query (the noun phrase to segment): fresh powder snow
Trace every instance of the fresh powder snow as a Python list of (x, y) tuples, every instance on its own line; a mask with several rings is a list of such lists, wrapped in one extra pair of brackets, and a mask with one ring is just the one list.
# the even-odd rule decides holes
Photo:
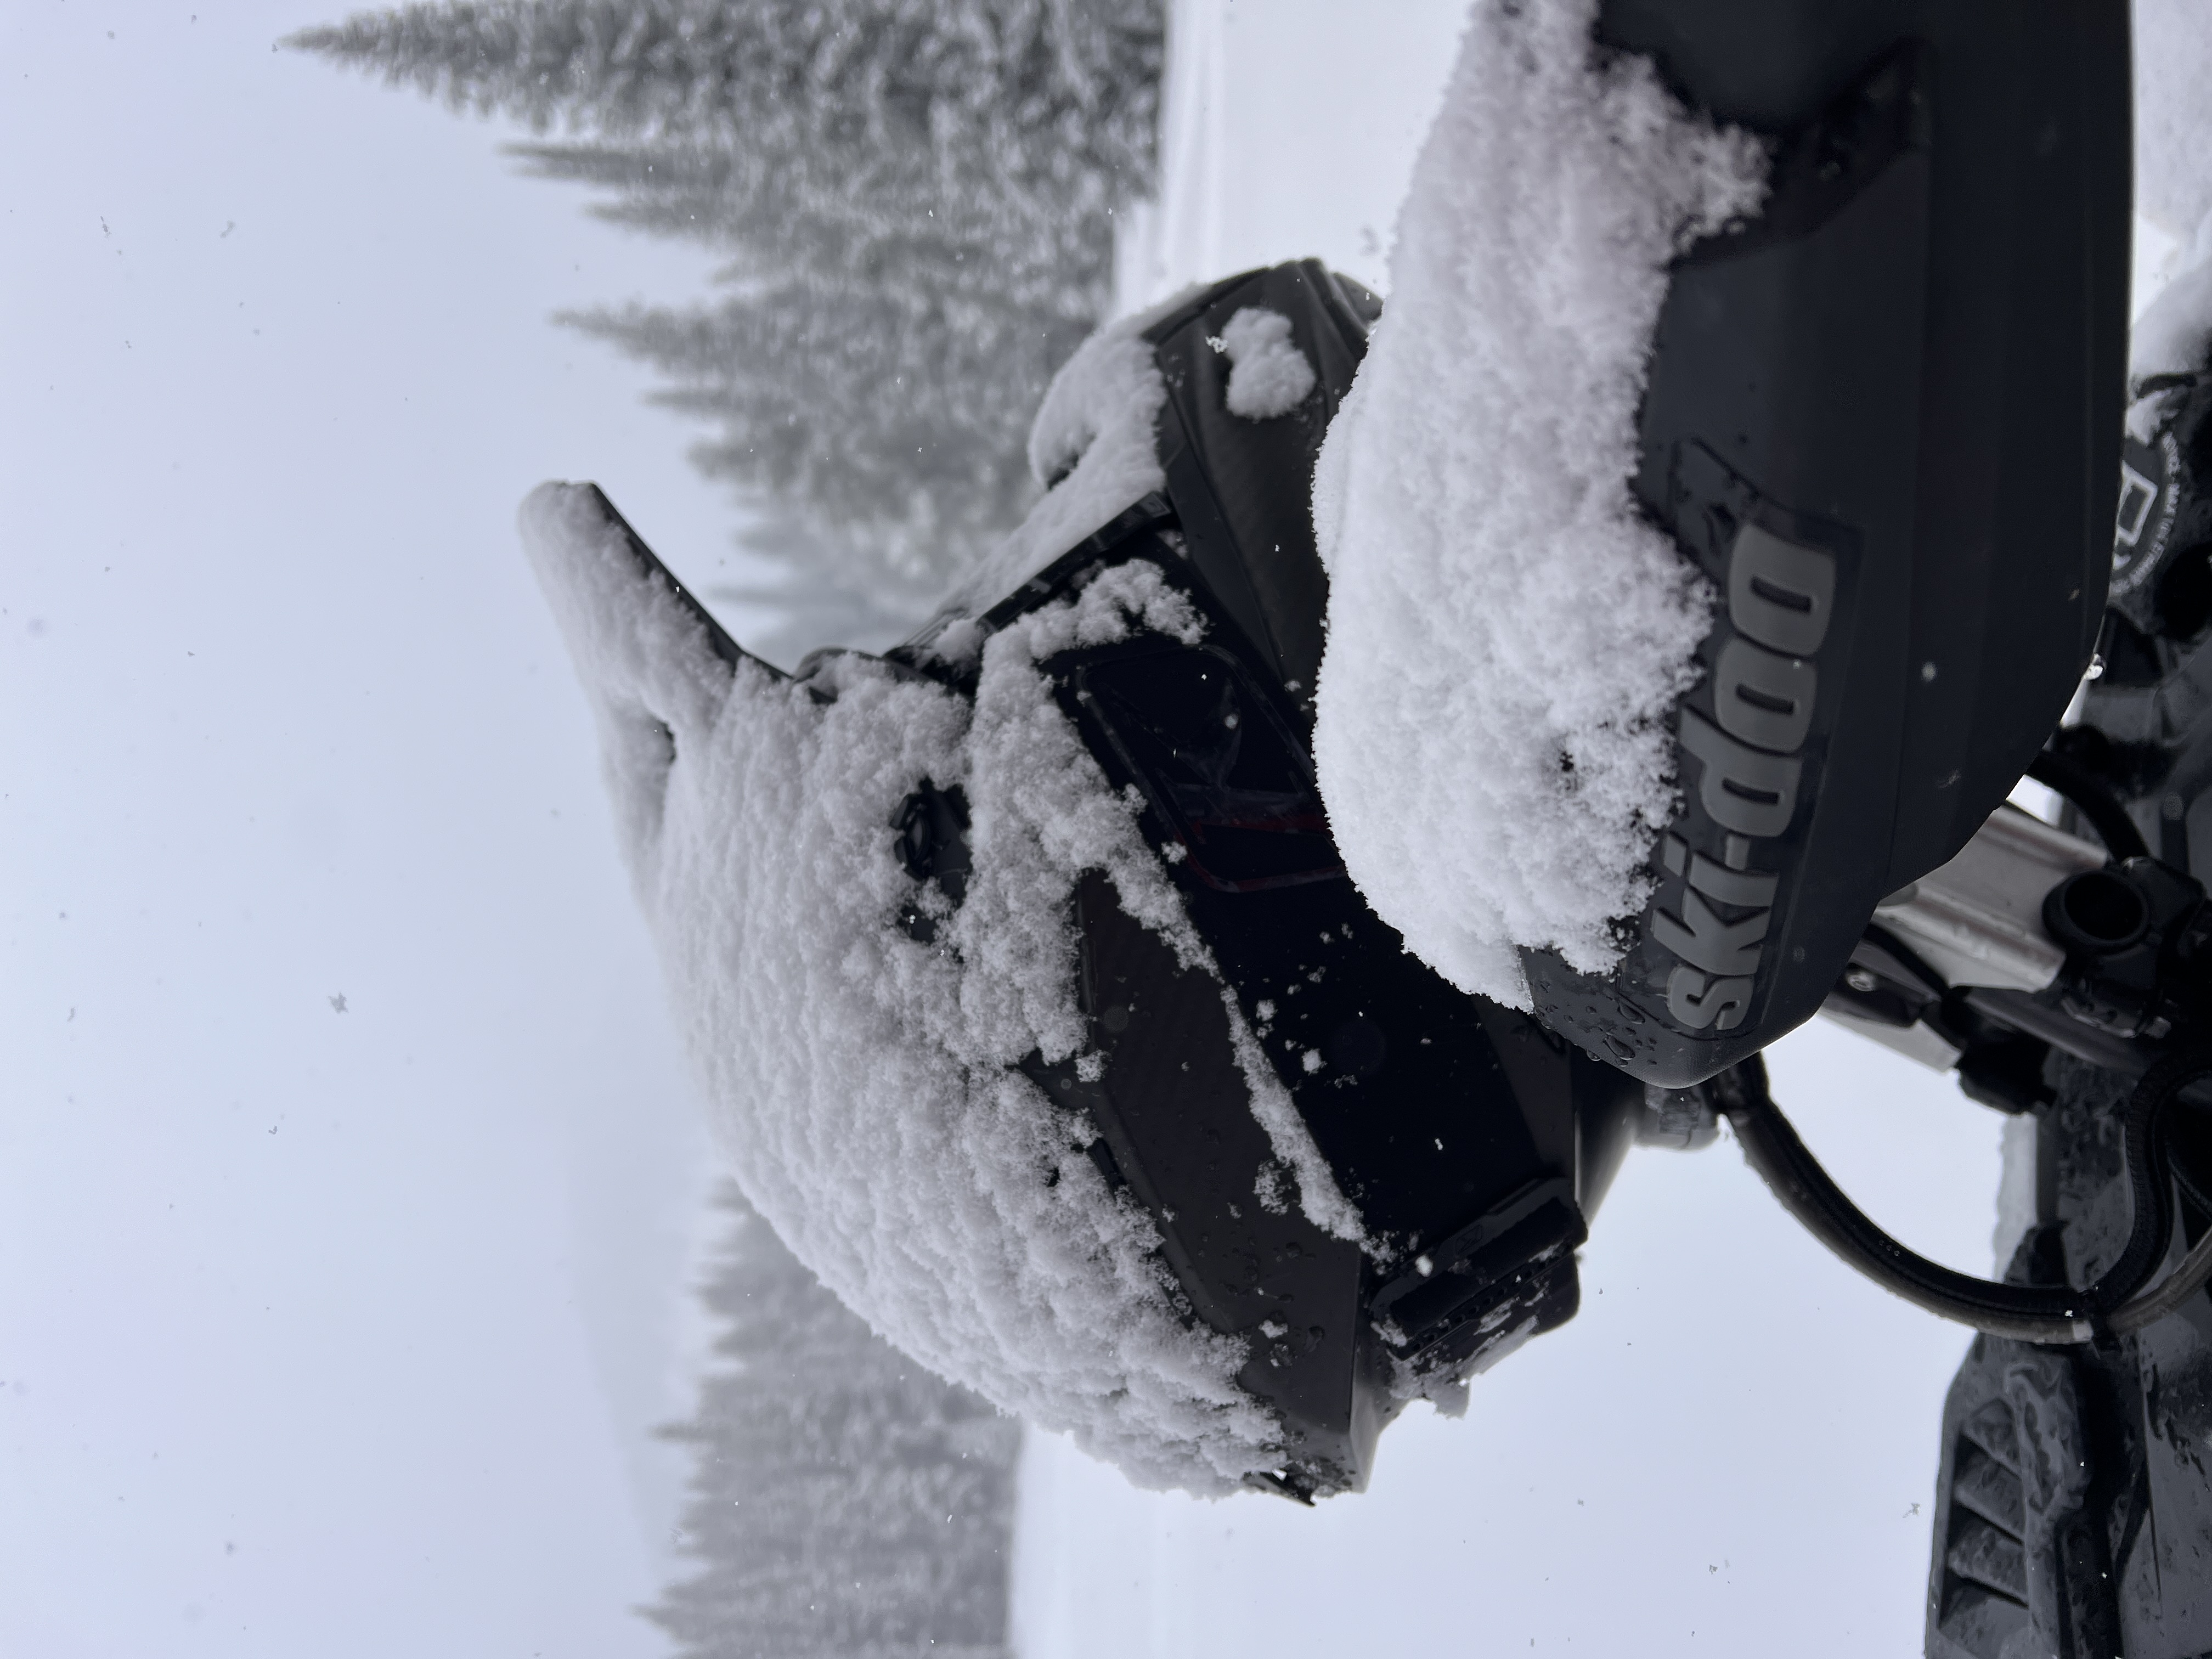
[[(1131, 915), (1164, 938), (1184, 963), (1213, 967), (1128, 799), (1114, 793), (1054, 699), (1039, 659), (1147, 629), (1195, 641), (1200, 621), (1153, 566), (1126, 564), (982, 641), (974, 702), (908, 670), (857, 654), (831, 655), (802, 683), (747, 659), (731, 669), (664, 582), (642, 572), (587, 489), (544, 485), (523, 507), (523, 535), (597, 714), (621, 842), (740, 1188), (797, 1255), (877, 1330), (928, 1366), (1042, 1426), (1066, 1430), (1142, 1484), (1219, 1493), (1280, 1458), (1278, 1421), (1234, 1381), (1248, 1347), (1187, 1317), (1142, 1206), (1111, 1192), (1083, 1151), (1093, 1133), (1013, 1067), (1032, 1052), (1051, 1063), (1087, 1053), (1069, 900), (1083, 872), (1103, 871)], [(1296, 1201), (1342, 1237), (1362, 1232), (1224, 987), (1240, 1059)], [(960, 904), (911, 879), (894, 850), (893, 818), (922, 780), (966, 793), (974, 868)], [(910, 902), (931, 915), (936, 937), (922, 944), (898, 922)], [(1152, 394), (1130, 362), (1109, 368), (1134, 398)]]
[[(939, 614), (966, 617), (989, 607), (1148, 494), (1165, 489), (1165, 477), (1158, 453), (1157, 425), (1167, 393), (1152, 349), (1142, 334), (1197, 290), (1182, 290), (1143, 312), (1111, 321), (1091, 335), (1056, 373), (1033, 421), (1027, 449), (1030, 471), (1046, 493), (1021, 524), (956, 586)], [(940, 638), (939, 649), (948, 649), (962, 635)]]
[(1600, 53), (1590, 39), (1596, 0), (1479, 0), (1397, 222), (1388, 308), (1322, 453), (1314, 489), (1315, 525), (1332, 586), (1315, 744), (1321, 787), (1346, 865), (1367, 899), (1418, 954), (1460, 988), (1525, 1010), (1530, 1002), (1514, 947), (1553, 948), (1576, 969), (1602, 973), (1619, 958), (1609, 925), (1646, 902), (1650, 843), (1676, 807), (1666, 713), (1695, 676), (1692, 651), (1708, 628), (1711, 593), (1668, 538), (1640, 521), (1629, 498), (1637, 408), (1669, 260), (1695, 238), (1755, 210), (1763, 198), (1766, 153), (1754, 137), (1685, 112), (1644, 59)]
[(2160, 423), (2183, 398), (2212, 354), (2212, 234), (2200, 235), (2183, 269), (2171, 278), (2136, 320), (2131, 332), (2130, 374), (2131, 399), (2127, 418), (2129, 431), (2140, 442), (2151, 443)]
[(2037, 1120), (2031, 1116), (2006, 1116), (2001, 1125), (2001, 1165), (1992, 1237), (1993, 1273), (2003, 1277), (2021, 1241), (2037, 1223)]
[(1279, 417), (1297, 408), (1311, 392), (1318, 378), (1313, 366), (1292, 340), (1291, 319), (1270, 308), (1248, 306), (1237, 311), (1224, 325), (1216, 348), (1229, 358), (1231, 368), (1225, 390), (1225, 405), (1232, 413), (1254, 422)]
[(2136, 178), (2136, 208), (2173, 236), (2185, 240), (2200, 229), (2212, 213), (2212, 166), (2207, 166), (2205, 146), (2208, 106), (2212, 106), (2212, 6), (2201, 0), (2134, 0)]
[(2212, 8), (2197, 0), (2137, 0), (2133, 15), (2136, 57), (2136, 178), (2137, 212), (2179, 245), (2165, 262), (2153, 261), (2153, 276), (2164, 278), (2133, 324), (2130, 343), (2129, 431), (2148, 444), (2212, 356), (2212, 166), (2207, 166), (2204, 131), (2212, 74)]

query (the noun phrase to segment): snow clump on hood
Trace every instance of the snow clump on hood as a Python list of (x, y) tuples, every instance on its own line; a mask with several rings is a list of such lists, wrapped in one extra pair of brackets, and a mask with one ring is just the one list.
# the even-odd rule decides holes
[(1667, 712), (1695, 678), (1692, 652), (1708, 629), (1711, 595), (1688, 561), (1631, 502), (1638, 407), (1670, 259), (1695, 239), (1756, 210), (1763, 198), (1765, 153), (1753, 137), (1684, 112), (1645, 59), (1603, 53), (1590, 38), (1596, 0), (1477, 0), (1440, 115), (1422, 150), (1397, 224), (1387, 309), (1319, 459), (1314, 521), (1331, 586), (1315, 748), (1321, 787), (1346, 863), (1367, 900), (1420, 957), (1461, 988), (1526, 1010), (1530, 1000), (1515, 947), (1555, 949), (1574, 969), (1601, 974), (1619, 958), (1611, 925), (1647, 902), (1650, 848), (1676, 806)]
[(1233, 414), (1255, 422), (1279, 417), (1295, 410), (1311, 392), (1318, 379), (1313, 366), (1292, 340), (1291, 319), (1267, 307), (1244, 307), (1231, 316), (1216, 346), (1231, 363), (1225, 390), (1225, 404)]
[[(1054, 375), (1034, 418), (1028, 442), (1029, 468), (1045, 493), (1024, 520), (964, 576), (940, 608), (939, 617), (971, 617), (1009, 595), (1039, 571), (1149, 494), (1167, 487), (1158, 451), (1158, 422), (1168, 395), (1153, 348), (1142, 336), (1154, 323), (1184, 304), (1196, 289), (1185, 289), (1139, 313), (1111, 321), (1090, 336)], [(940, 639), (937, 648), (949, 653), (963, 634)]]

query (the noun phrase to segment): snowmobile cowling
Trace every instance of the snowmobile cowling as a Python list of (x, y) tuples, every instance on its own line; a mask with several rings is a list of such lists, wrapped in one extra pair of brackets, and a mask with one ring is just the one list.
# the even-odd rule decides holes
[[(988, 635), (1133, 560), (1161, 568), (1206, 622), (1195, 645), (1150, 632), (1044, 660), (1059, 703), (1116, 791), (1142, 794), (1142, 832), (1162, 859), (1221, 977), (1180, 963), (1167, 942), (1128, 915), (1103, 875), (1079, 884), (1071, 920), (1080, 939), (1079, 1003), (1103, 1067), (1030, 1058), (1019, 1068), (1076, 1122), (1101, 1175), (1151, 1216), (1188, 1318), (1249, 1344), (1238, 1383), (1280, 1419), (1284, 1460), (1255, 1481), (1301, 1500), (1365, 1486), (1379, 1430), (1413, 1397), (1452, 1403), (1461, 1381), (1577, 1310), (1577, 1247), (1631, 1144), (1655, 1121), (1641, 1085), (1520, 1014), (1458, 991), (1405, 949), (1346, 877), (1316, 790), (1309, 745), (1327, 589), (1306, 507), (1315, 457), (1380, 308), (1374, 297), (1310, 260), (1231, 278), (1191, 298), (1145, 331), (1169, 393), (1157, 430), (1165, 490), (1149, 495), (966, 623)], [(1296, 1202), (1267, 1201), (1276, 1159), (1238, 1062), (1224, 983), (1369, 1238), (1365, 1248), (1323, 1231)], [(1278, 313), (1316, 374), (1311, 391), (1288, 413), (1255, 422), (1227, 410), (1223, 331), (1247, 307)], [(887, 854), (957, 905), (970, 870), (965, 800), (923, 780), (886, 828)], [(939, 653), (945, 618), (886, 659), (971, 694), (975, 659)], [(734, 665), (744, 652), (624, 526), (631, 556), (690, 607), (718, 655)], [(927, 939), (934, 924), (918, 905), (892, 922)]]
[[(983, 617), (988, 628), (1085, 580), (1103, 559), (1151, 558), (1181, 579), (1213, 625), (1196, 648), (1140, 638), (1053, 663), (1064, 707), (1115, 787), (1143, 791), (1147, 834), (1172, 863), (1184, 901), (1335, 1178), (1382, 1249), (1366, 1255), (1291, 1210), (1274, 1213), (1249, 1201), (1269, 1146), (1233, 1068), (1217, 991), (1121, 912), (1102, 883), (1079, 894), (1085, 1010), (1099, 1024), (1108, 1066), (1093, 1085), (1066, 1072), (1038, 1080), (1091, 1115), (1114, 1167), (1159, 1223), (1169, 1259), (1199, 1316), (1219, 1330), (1260, 1334), (1240, 1382), (1282, 1415), (1293, 1455), (1273, 1480), (1291, 1497), (1364, 1487), (1379, 1430), (1413, 1396), (1450, 1401), (1460, 1380), (1572, 1316), (1579, 1304), (1575, 1249), (1646, 1115), (1643, 1088), (1522, 1015), (1458, 991), (1407, 951), (1345, 875), (1316, 790), (1309, 747), (1328, 590), (1307, 508), (1315, 459), (1380, 307), (1364, 290), (1309, 260), (1227, 279), (1146, 331), (1170, 394), (1157, 435), (1168, 489)], [(1254, 422), (1229, 411), (1220, 342), (1229, 319), (1250, 306), (1284, 314), (1319, 384), (1289, 415)]]
[(1609, 975), (1577, 975), (1550, 951), (1522, 953), (1535, 1008), (1546, 1024), (1650, 1083), (1677, 1087), (1714, 1075), (1812, 1016), (1836, 985), (1877, 902), (1952, 858), (2010, 791), (2051, 732), (2090, 661), (2106, 599), (2120, 471), (2129, 270), (2131, 61), (2127, 6), (1978, 0), (1606, 0), (1600, 39), (1650, 57), (1687, 105), (1771, 138), (1771, 195), (1760, 216), (1695, 245), (1672, 270), (1642, 404), (1635, 499), (1706, 576), (1719, 601), (1695, 686), (1674, 713), (1681, 807), (1653, 851), (1654, 899), (1624, 924), (1625, 958)]

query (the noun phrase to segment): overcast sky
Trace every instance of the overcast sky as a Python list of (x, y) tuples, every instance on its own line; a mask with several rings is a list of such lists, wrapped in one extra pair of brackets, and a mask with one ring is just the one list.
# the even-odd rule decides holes
[(665, 1376), (700, 1142), (651, 964), (611, 853), (588, 721), (511, 530), (514, 503), (544, 476), (597, 477), (670, 556), (697, 573), (725, 547), (729, 514), (681, 459), (688, 430), (640, 403), (643, 374), (545, 320), (561, 305), (696, 289), (705, 260), (599, 227), (570, 192), (514, 179), (486, 126), (270, 46), (333, 7), (24, 2), (4, 9), (4, 331), (0, 459), (9, 512), (0, 590), (0, 867), (5, 871), (0, 1066), (0, 1652), (37, 1656), (639, 1654), (664, 1644), (629, 1609), (660, 1582), (653, 1530), (673, 1462), (642, 1437), (683, 1401)]
[[(511, 529), (514, 503), (544, 477), (596, 478), (665, 557), (696, 583), (728, 559), (729, 509), (682, 461), (688, 428), (641, 404), (643, 374), (546, 321), (562, 305), (696, 293), (708, 262), (598, 225), (571, 189), (517, 179), (495, 150), (502, 131), (270, 46), (337, 6), (15, 0), (4, 13), (0, 461), (9, 510), (0, 605), (0, 1652), (63, 1659), (646, 1655), (664, 1645), (632, 1609), (662, 1581), (674, 1463), (644, 1432), (682, 1407), (688, 1235), (709, 1159), (606, 823), (588, 720)], [(1580, 1318), (1482, 1378), (1464, 1422), (1416, 1411), (1383, 1438), (1375, 1492), (1307, 1512), (1259, 1498), (1208, 1506), (1133, 1495), (1117, 1477), (1048, 1445), (1026, 1470), (1021, 1613), (1033, 1654), (1339, 1654), (1392, 1646), (1856, 1656), (1917, 1651), (1941, 1395), (1966, 1338), (1855, 1280), (1789, 1224), (1727, 1146), (1695, 1158), (1639, 1154), (1596, 1224)], [(1316, 251), (1379, 282), (1396, 188), (1449, 60), (1457, 8), (1432, 0), (1391, 12), (1187, 5), (1192, 57), (1170, 103), (1180, 151), (1143, 280), (1154, 284)], [(1849, 1189), (1919, 1249), (1986, 1272), (1997, 1127), (1947, 1086), (1834, 1034), (1786, 1044), (1777, 1089)]]

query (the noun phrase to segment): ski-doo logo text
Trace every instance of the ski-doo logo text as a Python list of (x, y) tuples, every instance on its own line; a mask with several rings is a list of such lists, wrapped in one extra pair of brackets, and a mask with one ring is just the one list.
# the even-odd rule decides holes
[(1688, 1030), (1732, 1029), (1746, 1017), (1769, 927), (1778, 877), (1753, 866), (1755, 845), (1785, 834), (1796, 812), (1802, 763), (1799, 755), (1809, 731), (1817, 695), (1816, 655), (1832, 620), (1836, 572), (1833, 556), (1747, 524), (1736, 534), (1728, 567), (1728, 618), (1734, 631), (1712, 661), (1713, 718), (1685, 705), (1680, 709), (1680, 749), (1698, 763), (1698, 799), (1721, 836), (1717, 860), (1670, 833), (1660, 849), (1667, 872), (1684, 880), (1678, 915), (1656, 908), (1649, 920), (1651, 941), (1679, 959), (1664, 982), (1669, 1014)]

